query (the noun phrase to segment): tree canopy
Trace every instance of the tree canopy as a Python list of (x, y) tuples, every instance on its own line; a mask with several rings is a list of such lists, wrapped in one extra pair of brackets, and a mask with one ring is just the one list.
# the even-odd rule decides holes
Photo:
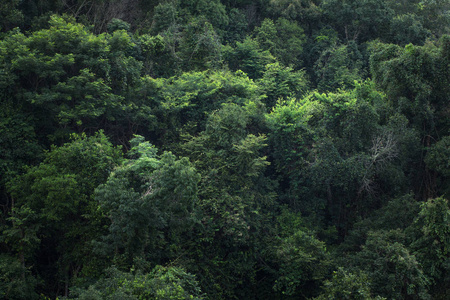
[(447, 299), (450, 292), (450, 0), (198, 0), (82, 0), (13, 0), (0, 2), (0, 299)]

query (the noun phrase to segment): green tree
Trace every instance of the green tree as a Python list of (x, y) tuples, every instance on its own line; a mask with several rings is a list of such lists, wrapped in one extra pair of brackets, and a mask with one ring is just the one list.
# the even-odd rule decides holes
[(84, 26), (67, 17), (51, 16), (48, 28), (38, 30), (26, 35), (14, 30), (1, 41), (0, 62), (2, 66), (1, 85), (7, 87), (5, 97), (17, 103), (24, 114), (32, 117), (35, 126), (41, 129), (37, 132), (39, 142), (48, 145), (49, 141), (64, 140), (69, 133), (86, 131), (92, 133), (102, 128), (109, 131), (116, 120), (127, 122), (120, 117), (127, 107), (124, 96), (129, 89), (138, 83), (142, 65), (134, 56), (136, 45), (129, 34), (121, 29), (110, 34), (94, 35)]
[(333, 275), (331, 279), (324, 282), (323, 290), (322, 294), (318, 297), (313, 299), (319, 300), (332, 299), (364, 300), (380, 299), (378, 300), (386, 299), (379, 296), (373, 297), (371, 292), (370, 285), (370, 280), (369, 276), (365, 273), (360, 271), (356, 274), (349, 272), (342, 268), (338, 268), (337, 270), (333, 272)]
[(0, 5), (0, 20), (2, 20), (0, 23), (0, 30), (5, 32), (13, 28), (15, 24), (17, 27), (23, 20), (23, 14), (18, 8), (20, 1), (18, 0), (13, 0), (11, 1), (3, 1)]
[(106, 274), (106, 278), (101, 279), (87, 289), (76, 291), (79, 295), (76, 299), (82, 300), (119, 299), (150, 299), (167, 300), (171, 299), (184, 300), (193, 299), (197, 300), (204, 299), (204, 295), (199, 287), (194, 275), (188, 273), (181, 268), (173, 266), (168, 267), (156, 266), (151, 272), (144, 274), (139, 271), (122, 272), (114, 267), (107, 269)]
[(267, 64), (263, 77), (256, 82), (260, 87), (263, 94), (268, 97), (264, 99), (267, 109), (274, 107), (278, 99), (281, 98), (293, 97), (300, 98), (306, 95), (310, 85), (308, 78), (303, 70), (295, 71), (289, 67), (284, 67), (277, 63)]
[(321, 7), (323, 10), (324, 15), (327, 20), (334, 25), (333, 27), (337, 29), (340, 35), (341, 39), (347, 42), (351, 40), (365, 42), (386, 35), (389, 30), (390, 21), (393, 19), (393, 12), (387, 5), (385, 1), (365, 0), (351, 0), (347, 1), (333, 0), (323, 1)]
[(262, 23), (260, 27), (255, 28), (255, 38), (263, 50), (267, 50), (281, 63), (285, 66), (290, 66), (297, 69), (302, 65), (301, 57), (303, 53), (303, 45), (305, 42), (305, 35), (302, 28), (294, 21), (290, 21), (280, 17), (275, 23), (270, 19), (265, 19)]
[[(45, 279), (47, 284), (53, 282), (57, 284), (43, 287), (46, 293), (53, 293), (57, 290), (63, 291), (67, 296), (71, 278), (76, 278), (82, 272), (84, 267), (90, 264), (96, 264), (96, 260), (90, 260), (89, 255), (91, 250), (90, 241), (98, 235), (103, 220), (97, 213), (97, 205), (92, 198), (94, 190), (97, 186), (105, 181), (114, 167), (121, 159), (120, 149), (113, 147), (102, 132), (88, 138), (86, 135), (72, 136), (72, 141), (60, 147), (53, 147), (51, 151), (47, 152), (44, 160), (40, 165), (28, 168), (25, 174), (15, 177), (9, 184), (9, 190), (15, 202), (10, 217), (11, 227), (5, 231), (9, 242), (26, 267), (36, 263), (36, 271)], [(48, 264), (41, 264), (42, 260), (49, 261)]]
[(431, 199), (421, 204), (421, 209), (411, 228), (415, 233), (411, 240), (411, 248), (415, 250), (416, 255), (423, 266), (424, 272), (432, 279), (433, 285), (432, 294), (435, 299), (443, 299), (448, 294), (449, 290), (448, 286), (450, 281), (449, 273), (450, 253), (450, 241), (449, 237), (450, 227), (450, 209), (448, 200), (441, 198)]
[(19, 259), (10, 256), (6, 254), (0, 254), (0, 296), (5, 299), (9, 299), (13, 300), (18, 299), (38, 299), (39, 295), (35, 292), (35, 288), (38, 282), (30, 273), (31, 273), (29, 269), (24, 269), (22, 264)]
[[(448, 69), (449, 53), (449, 36), (443, 36), (438, 43), (428, 43), (423, 46), (408, 45), (403, 48), (396, 45), (375, 43), (371, 46), (372, 52), (371, 59), (371, 70), (374, 80), (385, 92), (394, 109), (406, 116), (411, 125), (417, 132), (422, 140), (422, 146), (429, 147), (442, 136), (446, 136), (449, 125), (449, 120), (447, 112), (448, 106), (449, 73)], [(416, 168), (416, 176), (414, 185), (422, 189), (415, 189), (415, 193), (420, 193), (423, 199), (431, 198), (436, 196), (436, 183), (434, 175), (421, 165)], [(416, 157), (419, 161), (423, 159)]]
[(198, 17), (196, 18), (192, 18), (184, 28), (180, 44), (180, 57), (183, 61), (185, 71), (186, 70), (204, 70), (208, 68), (211, 69), (217, 68), (221, 62), (221, 54), (222, 46), (219, 40), (219, 37), (210, 23), (203, 17)]
[(109, 219), (108, 232), (102, 238), (97, 241), (97, 251), (100, 255), (112, 257), (120, 267), (129, 268), (137, 258), (159, 263), (172, 259), (178, 256), (183, 237), (194, 224), (197, 201), (197, 184), (200, 178), (195, 170), (186, 158), (178, 159), (170, 152), (166, 152), (158, 158), (156, 148), (147, 142), (142, 137), (138, 136), (130, 141), (132, 147), (129, 152), (130, 159), (126, 161), (111, 174), (106, 183), (96, 188), (95, 199), (100, 203), (100, 210)]
[(295, 1), (287, 0), (270, 0), (270, 4), (269, 9), (272, 13), (279, 15), (287, 19), (296, 21), (300, 24), (305, 24), (307, 29), (308, 35), (311, 35), (314, 29), (319, 26), (321, 17), (322, 17), (321, 0), (293, 0)]
[(272, 243), (274, 254), (274, 260), (272, 263), (277, 267), (273, 289), (282, 295), (294, 298), (308, 298), (317, 294), (320, 283), (325, 277), (331, 264), (329, 254), (324, 243), (317, 238), (315, 233), (306, 227), (304, 222), (299, 213), (292, 213), (285, 207), (277, 218), (277, 235), (275, 239)]
[(351, 42), (347, 45), (334, 45), (322, 51), (318, 59), (315, 63), (314, 67), (316, 75), (317, 86), (320, 91), (333, 91), (339, 88), (344, 89), (354, 88), (355, 81), (359, 81), (365, 77), (365, 73), (363, 67), (364, 61), (362, 55), (355, 42)]
[(234, 71), (241, 70), (245, 72), (250, 78), (255, 79), (262, 77), (266, 65), (275, 61), (274, 57), (271, 54), (268, 50), (262, 50), (257, 41), (248, 37), (242, 42), (236, 42), (236, 45), (233, 49), (230, 45), (224, 49), (224, 59), (228, 64), (230, 69)]
[(369, 232), (367, 240), (361, 251), (355, 255), (354, 260), (358, 266), (368, 274), (372, 282), (372, 291), (376, 294), (386, 297), (402, 299), (408, 298), (415, 299), (431, 299), (428, 290), (430, 282), (417, 258), (404, 244), (405, 240), (403, 233), (399, 230), (393, 230), (389, 231), (377, 231)]
[(429, 168), (438, 172), (441, 176), (436, 183), (437, 187), (437, 194), (443, 193), (447, 195), (450, 192), (448, 184), (448, 180), (450, 179), (450, 171), (449, 173), (450, 165), (450, 152), (450, 136), (443, 137), (429, 148), (425, 157), (425, 162)]
[(265, 136), (250, 133), (251, 117), (262, 113), (258, 110), (254, 110), (251, 102), (241, 107), (233, 103), (226, 104), (209, 116), (205, 131), (187, 141), (183, 148), (195, 164), (202, 176), (199, 188), (199, 208), (201, 212), (201, 227), (197, 228), (198, 234), (189, 251), (198, 263), (188, 269), (198, 275), (201, 283), (210, 295), (223, 299), (231, 297), (253, 298), (259, 262), (258, 258), (263, 257), (261, 241), (266, 239), (271, 227), (270, 220), (274, 207), (271, 183), (263, 174), (268, 162), (261, 152), (265, 145)]

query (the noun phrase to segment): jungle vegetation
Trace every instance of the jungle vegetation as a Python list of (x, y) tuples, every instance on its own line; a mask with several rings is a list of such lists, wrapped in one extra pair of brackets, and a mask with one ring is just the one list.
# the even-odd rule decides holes
[(450, 0), (9, 0), (0, 2), (0, 299), (447, 299), (450, 289)]

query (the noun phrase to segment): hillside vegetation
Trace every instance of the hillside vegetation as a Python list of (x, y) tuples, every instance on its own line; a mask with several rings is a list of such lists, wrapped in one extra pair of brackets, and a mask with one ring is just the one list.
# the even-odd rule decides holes
[(450, 288), (450, 0), (10, 0), (0, 2), (0, 299), (361, 299), (448, 299)]

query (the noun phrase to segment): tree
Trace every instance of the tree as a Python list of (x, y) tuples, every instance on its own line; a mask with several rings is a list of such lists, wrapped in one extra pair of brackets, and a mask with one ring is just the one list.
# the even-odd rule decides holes
[(142, 113), (142, 117), (148, 120), (150, 115), (156, 116), (152, 121), (157, 123), (152, 126), (151, 135), (158, 137), (159, 142), (165, 147), (170, 148), (174, 151), (179, 148), (179, 143), (183, 135), (188, 134), (194, 135), (204, 130), (206, 126), (208, 114), (220, 108), (222, 103), (235, 103), (241, 105), (249, 101), (261, 106), (260, 100), (262, 96), (256, 83), (249, 79), (247, 75), (240, 71), (235, 72), (221, 71), (205, 71), (203, 72), (188, 72), (166, 79), (162, 78), (154, 79), (148, 77), (144, 78), (139, 93), (140, 102), (135, 101), (143, 111), (148, 110), (148, 114)]
[(224, 49), (224, 59), (228, 64), (231, 70), (235, 71), (240, 70), (244, 71), (250, 78), (255, 79), (259, 78), (263, 75), (264, 71), (266, 65), (275, 61), (274, 57), (270, 53), (268, 50), (263, 51), (260, 47), (257, 41), (248, 37), (242, 42), (237, 41), (234, 49), (230, 45)]
[(285, 66), (289, 66), (294, 68), (297, 70), (302, 64), (301, 57), (303, 53), (303, 45), (305, 42), (305, 35), (302, 28), (294, 21), (290, 21), (280, 17), (275, 23), (270, 19), (266, 19), (262, 22), (261, 27), (254, 28), (255, 38), (263, 50), (267, 50), (281, 63)]
[(389, 29), (390, 22), (393, 17), (393, 11), (387, 6), (385, 1), (365, 0), (353, 0), (347, 1), (332, 0), (328, 1), (324, 1), (321, 7), (328, 22), (334, 23), (334, 28), (336, 28), (340, 34), (341, 39), (347, 42), (352, 41), (368, 41), (385, 35)]
[(173, 266), (168, 267), (156, 266), (151, 272), (144, 274), (140, 271), (121, 272), (114, 267), (109, 268), (106, 273), (106, 277), (99, 280), (88, 288), (84, 290), (76, 290), (79, 295), (76, 299), (82, 300), (119, 299), (165, 299), (171, 299), (184, 300), (193, 299), (197, 300), (204, 299), (204, 295), (199, 287), (194, 275), (188, 273), (181, 268)]
[(16, 26), (20, 24), (23, 20), (23, 14), (18, 8), (18, 6), (20, 2), (19, 0), (14, 0), (12, 1), (6, 1), (1, 3), (0, 6), (0, 19), (2, 20), (0, 23), (0, 30), (5, 32), (11, 29), (16, 25)]
[(197, 237), (189, 250), (197, 264), (188, 268), (198, 275), (202, 286), (205, 286), (210, 294), (220, 298), (239, 297), (253, 297), (259, 261), (264, 255), (261, 250), (264, 246), (263, 242), (271, 230), (270, 217), (274, 209), (272, 183), (263, 175), (268, 162), (261, 152), (265, 145), (265, 136), (250, 133), (249, 126), (252, 117), (262, 113), (258, 110), (254, 110), (254, 103), (250, 102), (242, 107), (233, 103), (224, 104), (222, 108), (209, 115), (206, 129), (197, 136), (190, 138), (182, 148), (203, 176), (199, 186), (199, 208), (201, 212), (201, 227), (197, 228)]
[(363, 300), (380, 299), (378, 300), (386, 299), (379, 296), (373, 297), (371, 292), (370, 285), (370, 279), (368, 275), (363, 272), (353, 273), (349, 272), (342, 268), (338, 268), (333, 274), (331, 280), (326, 280), (324, 283), (323, 290), (322, 294), (318, 297), (313, 299), (319, 300), (332, 299), (349, 299), (355, 300), (359, 299)]
[(6, 96), (17, 103), (23, 113), (32, 117), (35, 126), (40, 128), (37, 138), (40, 143), (47, 145), (52, 141), (64, 141), (69, 133), (86, 131), (92, 133), (102, 128), (107, 129), (114, 128), (114, 122), (121, 119), (121, 113), (128, 107), (124, 102), (124, 96), (129, 89), (138, 83), (142, 64), (132, 56), (136, 46), (127, 32), (119, 30), (109, 35), (94, 35), (84, 26), (67, 17), (51, 16), (48, 28), (38, 30), (26, 36), (18, 31), (11, 32), (1, 43), (1, 64), (3, 69), (1, 83), (5, 88)]
[(444, 298), (449, 291), (448, 284), (450, 280), (448, 275), (450, 258), (450, 241), (449, 237), (450, 227), (450, 209), (448, 200), (441, 197), (434, 199), (430, 199), (420, 205), (421, 209), (416, 219), (410, 229), (416, 234), (412, 237), (410, 247), (414, 250), (417, 257), (423, 266), (424, 273), (431, 278), (433, 283), (432, 294), (436, 299)]
[(429, 168), (436, 171), (441, 175), (440, 182), (439, 186), (437, 186), (438, 189), (437, 194), (448, 194), (448, 180), (450, 177), (449, 167), (450, 163), (449, 156), (450, 158), (450, 136), (444, 136), (438, 141), (429, 148), (425, 157), (425, 162)]
[(275, 241), (270, 243), (273, 248), (275, 257), (273, 262), (277, 269), (275, 275), (276, 279), (273, 286), (274, 290), (285, 296), (306, 298), (317, 295), (318, 286), (327, 274), (331, 262), (324, 242), (319, 240), (314, 232), (306, 228), (305, 222), (301, 217), (299, 213), (292, 213), (285, 207), (277, 218), (277, 235)]
[[(60, 147), (53, 147), (51, 151), (47, 152), (44, 160), (40, 165), (28, 168), (25, 174), (13, 178), (7, 186), (14, 200), (10, 220), (10, 228), (4, 232), (8, 237), (8, 242), (22, 260), (24, 267), (37, 263), (37, 272), (49, 282), (56, 282), (54, 287), (44, 286), (45, 292), (54, 293), (58, 290), (62, 290), (67, 297), (70, 280), (75, 278), (91, 263), (95, 265), (96, 261), (89, 258), (91, 240), (98, 236), (103, 220), (97, 213), (97, 206), (92, 197), (95, 188), (106, 180), (115, 165), (119, 163), (121, 159), (120, 149), (113, 147), (104, 134), (100, 132), (90, 138), (85, 135), (72, 135), (72, 141)], [(42, 260), (51, 261), (42, 265)]]
[[(446, 112), (448, 107), (449, 72), (447, 67), (449, 58), (449, 37), (443, 36), (438, 43), (428, 43), (423, 46), (414, 46), (410, 44), (403, 48), (396, 45), (388, 44), (374, 43), (371, 47), (372, 54), (370, 60), (372, 76), (379, 87), (385, 91), (395, 110), (405, 115), (413, 128), (417, 131), (424, 147), (429, 147), (442, 136), (447, 135), (446, 131), (449, 125), (449, 119)], [(421, 164), (416, 171), (415, 185), (417, 194), (422, 194), (423, 199), (432, 198), (436, 196), (434, 175)]]
[(357, 265), (368, 274), (372, 281), (372, 291), (376, 294), (387, 297), (393, 297), (401, 299), (407, 298), (418, 299), (431, 299), (428, 290), (430, 282), (417, 258), (404, 244), (404, 236), (400, 230), (393, 230), (389, 231), (374, 231), (368, 233), (368, 237), (365, 244), (362, 248), (361, 252), (357, 253), (354, 259)]
[(355, 42), (351, 42), (347, 45), (333, 45), (321, 52), (320, 56), (314, 66), (318, 88), (321, 91), (334, 91), (340, 88), (345, 89), (354, 88), (355, 81), (359, 81), (365, 77), (365, 73), (363, 67), (363, 57)]
[(300, 24), (306, 24), (308, 33), (308, 35), (311, 35), (314, 29), (320, 24), (320, 20), (322, 16), (321, 1), (319, 0), (297, 0), (293, 1), (285, 0), (270, 0), (270, 10), (274, 13), (280, 15), (286, 19), (295, 20)]
[(267, 64), (263, 77), (256, 82), (261, 88), (264, 95), (268, 97), (264, 99), (267, 108), (270, 109), (276, 105), (277, 99), (291, 97), (300, 98), (306, 95), (310, 85), (308, 78), (303, 70), (295, 71), (289, 67), (284, 67), (278, 63), (271, 64)]
[(101, 212), (109, 219), (108, 232), (97, 240), (97, 253), (115, 260), (118, 265), (123, 268), (130, 268), (138, 258), (155, 263), (164, 263), (178, 256), (183, 237), (194, 224), (197, 201), (197, 184), (200, 178), (196, 171), (190, 164), (187, 158), (177, 159), (171, 152), (166, 152), (158, 157), (156, 148), (147, 142), (139, 135), (130, 141), (132, 147), (129, 152), (130, 159), (112, 172), (106, 183), (96, 188), (95, 197), (99, 204)]

